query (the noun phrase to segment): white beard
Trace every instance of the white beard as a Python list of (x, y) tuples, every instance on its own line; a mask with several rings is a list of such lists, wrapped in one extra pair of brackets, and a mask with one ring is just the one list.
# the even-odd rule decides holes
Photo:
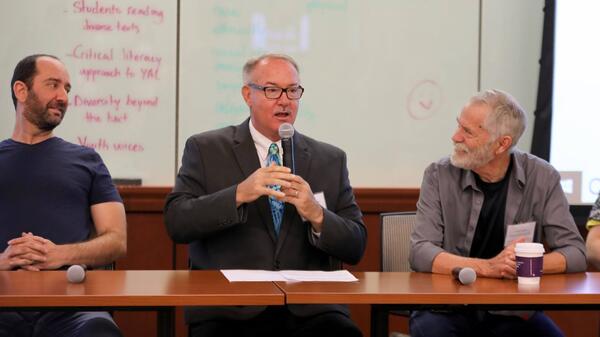
[(493, 144), (493, 140), (474, 149), (470, 150), (462, 143), (454, 143), (454, 151), (450, 158), (452, 164), (457, 167), (465, 169), (472, 170), (483, 166), (489, 163), (494, 158), (494, 154), (492, 150)]

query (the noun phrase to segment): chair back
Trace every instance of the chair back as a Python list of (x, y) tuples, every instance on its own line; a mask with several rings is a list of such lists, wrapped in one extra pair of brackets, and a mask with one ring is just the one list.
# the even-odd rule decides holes
[(406, 272), (411, 271), (409, 262), (410, 242), (410, 238), (416, 219), (416, 210), (409, 212), (390, 212), (380, 214), (381, 234), (381, 270), (385, 272), (388, 271), (399, 271)]

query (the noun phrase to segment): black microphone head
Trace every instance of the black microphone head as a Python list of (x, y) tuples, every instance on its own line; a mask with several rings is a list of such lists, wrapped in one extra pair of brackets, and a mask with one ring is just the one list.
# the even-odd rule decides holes
[(69, 282), (74, 283), (80, 283), (85, 279), (86, 273), (84, 267), (80, 265), (73, 265), (68, 268), (66, 273), (67, 279)]
[(278, 132), (279, 136), (283, 139), (288, 138), (292, 138), (294, 134), (294, 128), (292, 124), (288, 123), (282, 123), (279, 127)]
[(463, 269), (462, 267), (458, 274), (458, 279), (463, 285), (467, 285), (472, 283), (475, 282), (475, 281), (477, 277), (476, 273), (473, 268), (468, 267), (464, 267)]

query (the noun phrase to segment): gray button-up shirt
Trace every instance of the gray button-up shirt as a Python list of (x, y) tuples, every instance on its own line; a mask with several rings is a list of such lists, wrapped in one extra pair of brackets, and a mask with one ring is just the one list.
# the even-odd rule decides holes
[[(434, 258), (443, 251), (462, 256), (469, 256), (474, 235), (485, 194), (477, 187), (473, 171), (456, 168), (450, 162), (448, 157), (428, 166), (425, 172), (417, 205), (416, 223), (411, 239), (410, 264), (414, 271), (431, 272)], [(567, 265), (567, 272), (585, 271), (587, 267), (584, 242), (570, 213), (568, 203), (560, 185), (560, 175), (550, 164), (532, 155), (515, 150), (512, 154), (513, 164), (510, 176), (505, 213), (505, 229), (508, 225), (531, 221), (536, 221), (534, 242), (544, 242), (548, 250), (558, 252), (565, 256)]]

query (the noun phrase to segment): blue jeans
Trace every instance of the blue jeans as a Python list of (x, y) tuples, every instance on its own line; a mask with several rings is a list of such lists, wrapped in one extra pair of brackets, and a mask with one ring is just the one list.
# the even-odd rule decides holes
[(523, 318), (519, 316), (511, 316), (492, 314), (486, 311), (463, 309), (465, 310), (447, 311), (416, 311), (412, 313), (409, 321), (410, 337), (429, 337), (433, 336), (440, 337), (470, 337), (489, 336), (500, 337), (504, 336), (513, 337), (532, 337), (536, 336), (545, 337), (564, 337), (564, 335), (551, 319), (539, 311), (527, 318)]
[(122, 335), (112, 318), (107, 312), (55, 312), (51, 311), (45, 312), (24, 311), (20, 312), (0, 312), (0, 336), (29, 337), (53, 337), (57, 336), (74, 337), (122, 337)]

